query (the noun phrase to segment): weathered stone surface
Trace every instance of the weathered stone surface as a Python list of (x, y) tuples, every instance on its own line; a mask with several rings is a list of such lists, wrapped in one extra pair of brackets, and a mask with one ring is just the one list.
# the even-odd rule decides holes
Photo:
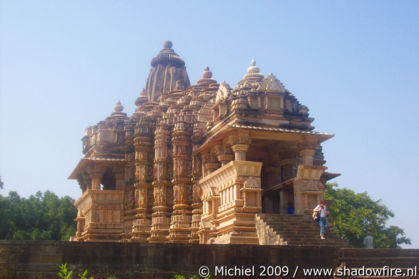
[(313, 131), (312, 120), (308, 114), (308, 108), (300, 104), (294, 95), (290, 93), (272, 73), (265, 77), (253, 59), (242, 80), (233, 88), (223, 81), (220, 85), (212, 77), (212, 72), (206, 66), (197, 85), (190, 85), (183, 59), (173, 51), (171, 42), (167, 41), (161, 51), (151, 62), (152, 67), (144, 90), (135, 102), (137, 109), (133, 115), (127, 116), (123, 111), (123, 107), (119, 100), (110, 116), (96, 125), (87, 129), (82, 140), (84, 156), (69, 178), (78, 180), (83, 195), (75, 204), (78, 209), (77, 232), (72, 241), (168, 242), (179, 243), (225, 244), (231, 243), (256, 244), (260, 242), (257, 236), (255, 215), (261, 213), (286, 213), (291, 210), (300, 215), (310, 213), (315, 204), (323, 199), (324, 182), (332, 176), (325, 172), (321, 143), (334, 135)]

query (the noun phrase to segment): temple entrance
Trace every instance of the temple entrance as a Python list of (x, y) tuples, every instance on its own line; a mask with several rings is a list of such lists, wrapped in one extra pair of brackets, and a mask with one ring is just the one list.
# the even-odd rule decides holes
[(276, 214), (280, 213), (280, 206), (281, 200), (280, 195), (281, 195), (280, 191), (271, 191), (263, 193), (262, 198), (262, 212), (265, 213), (276, 213)]
[(247, 160), (262, 162), (261, 180), (262, 194), (262, 213), (283, 214), (294, 214), (294, 199), (293, 182), (296, 174), (296, 170), (298, 154), (296, 143), (279, 141), (257, 140), (253, 140), (249, 148), (247, 155)]
[(269, 188), (264, 190), (262, 196), (262, 213), (285, 214), (294, 214), (294, 194), (292, 182), (287, 184), (281, 184), (273, 186), (275, 187)]

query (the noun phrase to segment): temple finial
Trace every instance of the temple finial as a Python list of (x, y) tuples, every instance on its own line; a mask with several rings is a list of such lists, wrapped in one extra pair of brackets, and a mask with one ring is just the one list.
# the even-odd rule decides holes
[(173, 44), (170, 40), (166, 40), (168, 41), (165, 41), (163, 45), (164, 49), (171, 49), (173, 45)]
[(212, 73), (207, 65), (204, 69), (204, 71), (202, 73), (202, 78), (204, 78), (208, 79), (212, 78)]
[(124, 107), (121, 105), (120, 100), (118, 100), (114, 107), (115, 112), (120, 113), (123, 111)]
[(252, 74), (259, 73), (260, 71), (260, 69), (256, 66), (256, 62), (255, 59), (252, 58), (250, 65), (248, 68), (247, 72), (250, 74)]

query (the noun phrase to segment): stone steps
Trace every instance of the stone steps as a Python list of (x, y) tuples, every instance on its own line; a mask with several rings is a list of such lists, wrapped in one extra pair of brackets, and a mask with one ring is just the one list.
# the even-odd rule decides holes
[(326, 231), (326, 240), (321, 240), (319, 234), (320, 230), (319, 225), (311, 220), (307, 216), (299, 215), (268, 214), (259, 214), (257, 217), (266, 225), (267, 229), (273, 230), (279, 237), (284, 245), (299, 245), (297, 246), (306, 245), (324, 246), (345, 247), (349, 247), (348, 243), (340, 238), (331, 228)]

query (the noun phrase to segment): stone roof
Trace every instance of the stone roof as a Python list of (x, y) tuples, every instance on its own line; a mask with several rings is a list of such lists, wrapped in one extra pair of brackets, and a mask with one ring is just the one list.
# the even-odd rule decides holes
[(333, 137), (335, 135), (330, 133), (325, 133), (313, 131), (306, 131), (294, 129), (290, 129), (273, 127), (266, 127), (247, 125), (242, 125), (234, 123), (232, 124), (227, 125), (232, 128), (238, 128), (255, 130), (272, 131), (276, 132), (293, 133), (305, 134), (316, 135), (321, 135)]
[(79, 162), (73, 171), (68, 178), (69, 179), (77, 179), (77, 177), (81, 170), (90, 162), (115, 162), (122, 163), (127, 161), (126, 159), (122, 158), (115, 158), (97, 157), (87, 157), (80, 159), (80, 161)]

